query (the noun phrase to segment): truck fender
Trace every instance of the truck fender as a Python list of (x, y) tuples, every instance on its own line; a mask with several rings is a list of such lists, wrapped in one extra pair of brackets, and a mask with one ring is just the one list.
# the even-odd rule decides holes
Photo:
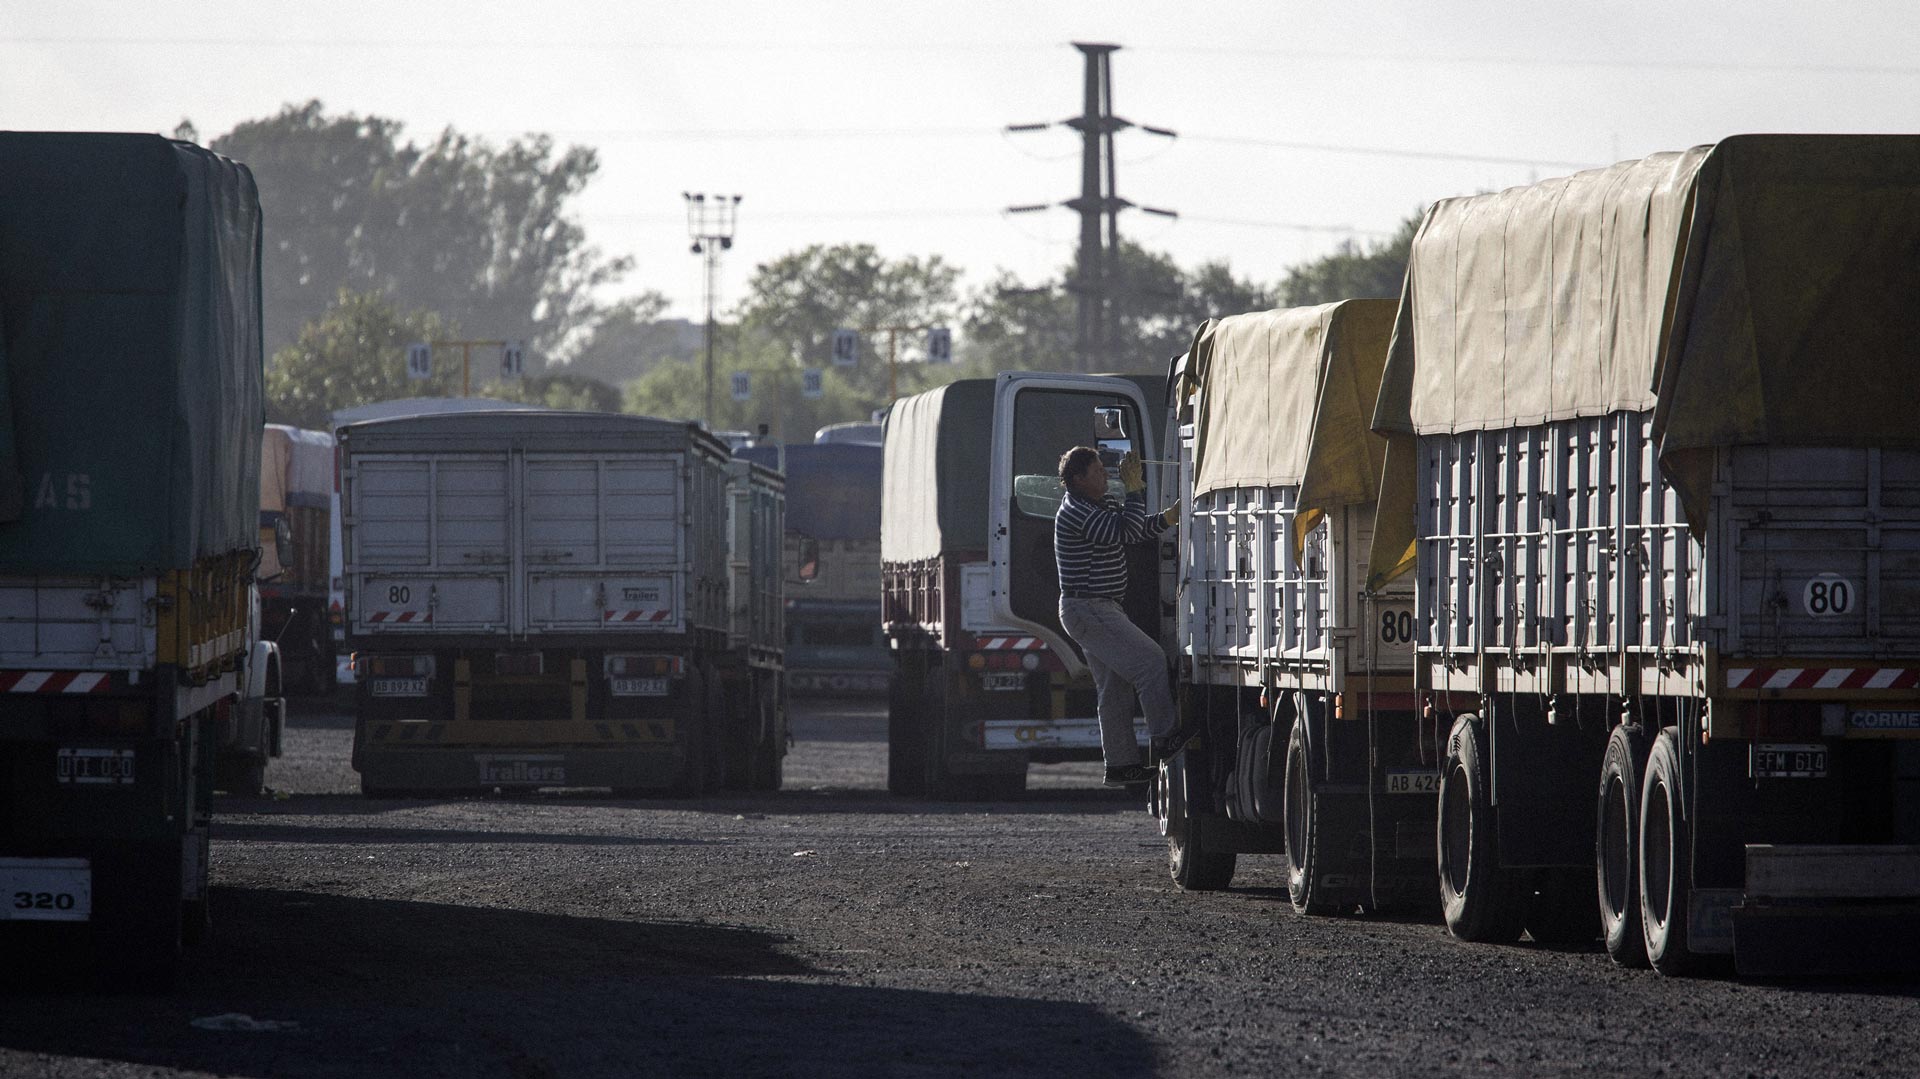
[(282, 755), (285, 714), (280, 654), (277, 643), (256, 639), (247, 669), (247, 680), (242, 704), (255, 701), (260, 711), (263, 726), (261, 742), (267, 756), (276, 758)]

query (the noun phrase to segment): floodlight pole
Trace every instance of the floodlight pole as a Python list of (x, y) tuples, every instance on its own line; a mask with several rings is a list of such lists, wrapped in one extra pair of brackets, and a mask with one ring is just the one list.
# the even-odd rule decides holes
[(683, 193), (688, 213), (689, 234), (693, 242), (690, 250), (704, 259), (705, 354), (704, 373), (704, 419), (710, 431), (714, 425), (715, 296), (720, 252), (731, 248), (740, 195), (714, 195)]

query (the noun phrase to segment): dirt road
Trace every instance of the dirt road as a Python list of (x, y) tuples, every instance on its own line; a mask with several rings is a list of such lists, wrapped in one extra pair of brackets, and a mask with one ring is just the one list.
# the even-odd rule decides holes
[(902, 803), (884, 794), (884, 714), (876, 704), (802, 705), (783, 792), (692, 801), (618, 801), (583, 795), (407, 802), (362, 800), (347, 761), (349, 719), (338, 711), (299, 707), (285, 757), (268, 774), (280, 797), (222, 803), (215, 834), (216, 938), (193, 954), (181, 990), (161, 999), (46, 990), (45, 973), (0, 965), (0, 1076), (876, 1076), (1423, 1075), (1446, 1074), (1908, 1075), (1920, 1059), (1920, 987), (1904, 984), (1803, 985), (1672, 979), (1615, 969), (1597, 949), (1462, 946), (1426, 919), (1296, 918), (1275, 859), (1247, 858), (1231, 892), (1183, 895), (1169, 881), (1153, 824), (1136, 803), (1099, 789), (1094, 765), (1037, 768), (1026, 800), (984, 805)]

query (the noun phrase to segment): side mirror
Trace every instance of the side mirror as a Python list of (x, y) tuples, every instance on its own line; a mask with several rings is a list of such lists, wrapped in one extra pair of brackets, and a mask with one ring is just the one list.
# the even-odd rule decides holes
[(1125, 454), (1134, 449), (1131, 439), (1126, 430), (1125, 409), (1117, 406), (1095, 406), (1093, 410), (1094, 443), (1105, 467), (1114, 468)]
[(799, 538), (799, 547), (796, 574), (801, 582), (810, 582), (816, 580), (819, 574), (820, 548), (819, 541), (813, 537), (804, 535)]
[(294, 558), (293, 539), (289, 522), (285, 515), (276, 516), (273, 525), (274, 541), (276, 556), (282, 566), (291, 569)]

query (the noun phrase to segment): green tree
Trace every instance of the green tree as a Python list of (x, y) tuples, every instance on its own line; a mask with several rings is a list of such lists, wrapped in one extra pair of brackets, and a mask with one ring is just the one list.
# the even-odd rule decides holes
[(599, 169), (594, 150), (575, 146), (559, 151), (549, 136), (534, 134), (500, 146), (447, 129), (423, 145), (404, 139), (400, 122), (374, 116), (330, 115), (318, 100), (285, 107), (271, 118), (245, 122), (210, 143), (213, 149), (250, 165), (269, 221), (263, 264), (264, 329), (270, 353), (293, 341), (302, 326), (326, 310), (339, 289), (383, 293), (406, 307), (435, 311), (488, 337), (525, 340), (530, 372), (583, 346), (606, 312), (593, 291), (618, 280), (629, 268), (628, 260), (607, 258), (591, 246), (568, 208)]
[(1279, 293), (1285, 306), (1307, 306), (1355, 298), (1399, 298), (1406, 273), (1411, 243), (1425, 215), (1417, 213), (1404, 221), (1390, 239), (1364, 246), (1345, 240), (1334, 253), (1293, 268), (1280, 285)]
[(265, 374), (269, 421), (309, 428), (326, 429), (333, 411), (362, 404), (407, 397), (456, 395), (461, 389), (458, 363), (448, 364), (445, 356), (437, 356), (433, 376), (424, 381), (409, 381), (405, 368), (406, 347), (414, 342), (446, 338), (453, 330), (437, 314), (422, 310), (403, 311), (379, 292), (352, 292), (341, 288), (332, 307), (301, 329), (297, 341), (273, 354)]
[[(1188, 347), (1194, 329), (1207, 318), (1273, 307), (1276, 290), (1235, 276), (1226, 262), (1208, 262), (1190, 271), (1183, 270), (1166, 255), (1123, 241), (1114, 271), (1114, 338), (1104, 356), (1094, 359), (1094, 369), (1120, 371), (1161, 371), (1170, 357)], [(1075, 270), (1068, 265), (1058, 280), (1027, 288), (1005, 273), (972, 298), (967, 321), (967, 357), (971, 362), (996, 370), (1079, 370), (1077, 341), (1078, 299), (1067, 287)]]

